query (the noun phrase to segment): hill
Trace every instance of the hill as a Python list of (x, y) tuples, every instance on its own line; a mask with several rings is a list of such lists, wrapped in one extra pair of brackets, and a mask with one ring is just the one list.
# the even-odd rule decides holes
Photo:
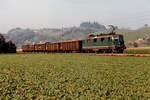
[(142, 38), (145, 37), (143, 38), (150, 37), (150, 27), (143, 27), (141, 28), (140, 28), (136, 30), (125, 29), (121, 29), (117, 30), (118, 33), (122, 33), (124, 35), (125, 41), (134, 41), (138, 39), (138, 38)]
[(100, 24), (96, 22), (93, 23), (89, 22), (84, 22), (78, 27), (74, 27), (59, 29), (46, 28), (42, 29), (27, 29), (17, 28), (11, 29), (6, 35), (5, 33), (5, 38), (8, 40), (12, 40), (17, 46), (19, 48), (24, 44), (29, 44), (43, 42), (48, 42), (46, 41), (53, 42), (60, 41), (60, 40), (77, 39), (82, 38), (89, 35), (89, 34), (93, 32), (106, 30), (106, 27), (105, 26)]

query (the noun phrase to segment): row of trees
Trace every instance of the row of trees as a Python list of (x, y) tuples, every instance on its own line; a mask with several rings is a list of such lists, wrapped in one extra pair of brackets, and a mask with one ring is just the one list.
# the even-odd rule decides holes
[(0, 53), (16, 53), (16, 47), (14, 43), (11, 42), (13, 41), (10, 41), (6, 42), (4, 37), (1, 33), (0, 36)]

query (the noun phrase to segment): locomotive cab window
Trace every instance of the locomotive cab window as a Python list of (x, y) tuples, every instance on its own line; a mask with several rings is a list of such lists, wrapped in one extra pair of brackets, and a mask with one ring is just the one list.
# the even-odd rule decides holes
[(117, 37), (114, 37), (114, 41), (117, 42), (119, 41), (119, 37), (115, 36)]
[(123, 36), (120, 36), (119, 38), (120, 42), (125, 42), (123, 40)]

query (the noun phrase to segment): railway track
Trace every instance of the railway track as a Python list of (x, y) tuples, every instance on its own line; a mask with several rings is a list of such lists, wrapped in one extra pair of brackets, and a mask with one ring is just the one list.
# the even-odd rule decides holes
[(150, 57), (150, 54), (136, 54), (138, 53), (133, 54), (127, 53), (62, 53), (65, 54), (74, 54), (87, 55), (93, 55), (106, 56), (130, 56), (143, 57)]
[(106, 56), (129, 56), (142, 57), (150, 57), (150, 54), (136, 54), (122, 53), (123, 54), (117, 53), (102, 53), (104, 54), (96, 53), (64, 53), (67, 54), (76, 54), (85, 55), (85, 54), (89, 55), (93, 55)]
[(98, 54), (96, 55), (107, 56), (130, 56), (143, 57), (150, 57), (150, 54), (129, 54), (125, 53), (121, 54), (117, 54), (113, 53), (114, 54)]
[[(54, 53), (56, 54), (74, 54), (87, 55), (93, 55), (106, 56), (130, 56), (143, 57), (150, 57), (150, 54), (138, 54), (134, 53), (136, 54), (122, 53)], [(55, 54), (53, 53), (41, 52), (32, 53), (28, 53), (18, 52), (18, 54)]]

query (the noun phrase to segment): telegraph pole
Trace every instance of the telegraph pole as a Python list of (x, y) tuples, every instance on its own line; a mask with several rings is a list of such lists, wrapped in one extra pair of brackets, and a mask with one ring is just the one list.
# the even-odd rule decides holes
[(64, 28), (62, 24), (62, 31), (61, 40), (63, 43), (64, 37)]

